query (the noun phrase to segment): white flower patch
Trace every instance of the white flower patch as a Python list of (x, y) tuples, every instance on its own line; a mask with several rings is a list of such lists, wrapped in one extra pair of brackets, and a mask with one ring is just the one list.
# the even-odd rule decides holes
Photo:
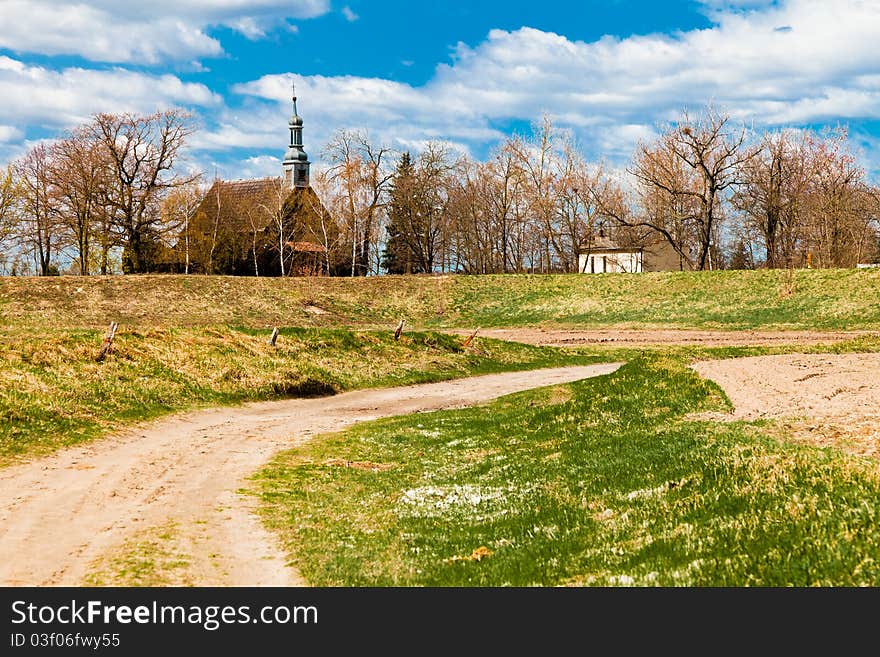
[(483, 519), (508, 513), (508, 506), (522, 499), (533, 487), (488, 487), (473, 485), (432, 486), (428, 485), (407, 490), (400, 496), (399, 514), (411, 517), (433, 517), (466, 515), (474, 519)]
[(648, 499), (653, 497), (657, 497), (665, 493), (669, 489), (665, 483), (655, 488), (649, 489), (641, 489), (630, 492), (625, 497), (627, 500), (632, 501), (639, 499)]

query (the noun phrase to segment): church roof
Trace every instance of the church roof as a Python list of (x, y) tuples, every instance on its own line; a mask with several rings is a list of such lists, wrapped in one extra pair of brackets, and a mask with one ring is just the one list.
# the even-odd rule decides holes
[(326, 253), (327, 249), (322, 245), (314, 242), (306, 241), (299, 241), (295, 242), (288, 242), (287, 244), (294, 252), (309, 253)]
[(593, 240), (582, 246), (582, 252), (606, 252), (629, 253), (641, 251), (640, 247), (621, 246), (602, 233), (597, 236)]
[(220, 222), (227, 225), (248, 224), (247, 228), (264, 229), (273, 219), (279, 208), (283, 206), (289, 192), (283, 189), (281, 177), (263, 178), (225, 181), (217, 179), (203, 199), (198, 209), (210, 217), (219, 217)]

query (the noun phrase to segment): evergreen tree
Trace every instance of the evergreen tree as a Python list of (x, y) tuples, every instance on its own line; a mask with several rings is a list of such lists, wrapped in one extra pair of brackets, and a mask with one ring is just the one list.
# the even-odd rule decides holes
[(390, 274), (419, 273), (412, 250), (407, 241), (407, 234), (417, 222), (415, 215), (418, 211), (416, 176), (416, 170), (410, 152), (404, 152), (397, 166), (393, 179), (388, 207), (387, 237), (381, 263), (384, 270)]

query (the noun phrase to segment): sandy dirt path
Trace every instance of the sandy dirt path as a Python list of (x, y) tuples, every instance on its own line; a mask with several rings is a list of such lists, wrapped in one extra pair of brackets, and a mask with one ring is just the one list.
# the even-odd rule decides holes
[(183, 581), (206, 586), (278, 586), (303, 585), (300, 575), (287, 564), (283, 554), (254, 512), (252, 497), (238, 493), (250, 475), (280, 450), (298, 445), (317, 433), (338, 430), (358, 422), (387, 416), (475, 405), (515, 391), (573, 381), (613, 372), (620, 364), (614, 363), (488, 375), (433, 384), (350, 392), (327, 398), (289, 400), (194, 412), (154, 422), (120, 435), (56, 453), (50, 457), (0, 470), (0, 586), (78, 586), (89, 574), (93, 564), (154, 528), (174, 523), (181, 535), (175, 540), (190, 553)]
[(781, 418), (786, 417), (841, 418), (880, 414), (880, 353), (852, 353), (848, 354), (802, 354), (762, 356), (698, 362), (692, 366), (701, 376), (712, 379), (722, 387), (735, 407), (733, 416), (738, 419)]
[(710, 419), (729, 420), (743, 419), (750, 420), (767, 418), (777, 420), (780, 433), (786, 438), (804, 441), (821, 446), (834, 446), (850, 453), (875, 459), (880, 458), (880, 353), (849, 353), (845, 354), (797, 354), (751, 357), (697, 362), (692, 367), (699, 374), (714, 381), (723, 389), (734, 406), (731, 414), (709, 414)]
[[(601, 344), (609, 344), (613, 346), (630, 347), (653, 345), (741, 346), (761, 346), (785, 344), (807, 345), (837, 342), (867, 336), (880, 336), (879, 331), (791, 331), (660, 329), (537, 329), (481, 329), (477, 334), (481, 336), (542, 346), (571, 346)], [(455, 330), (455, 334), (469, 334), (467, 330)]]

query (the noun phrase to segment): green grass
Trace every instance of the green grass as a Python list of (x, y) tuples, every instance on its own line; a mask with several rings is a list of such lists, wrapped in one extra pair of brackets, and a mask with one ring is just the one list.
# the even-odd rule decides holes
[(471, 348), (463, 348), (461, 337), (429, 332), (405, 332), (397, 342), (391, 332), (296, 328), (282, 328), (275, 348), (267, 344), (268, 332), (245, 328), (221, 327), (134, 330), (121, 327), (110, 356), (101, 363), (94, 361), (104, 333), (94, 330), (57, 330), (34, 336), (21, 332), (0, 342), (0, 466), (98, 437), (135, 422), (195, 407), (338, 392), (358, 388), (393, 386), (501, 371), (595, 362), (596, 356), (478, 338)]
[(793, 275), (794, 292), (787, 295), (788, 275), (786, 271), (760, 270), (596, 275), (485, 277), (463, 277), (455, 283), (455, 307), (465, 323), (483, 326), (573, 326), (599, 328), (611, 326), (725, 329), (880, 329), (880, 272), (868, 270), (796, 270)]
[(389, 276), (361, 278), (246, 278), (207, 276), (138, 276), (26, 278), (0, 277), (0, 318), (4, 327), (40, 329), (45, 327), (102, 328), (114, 320), (127, 327), (167, 327), (233, 325), (264, 329), (274, 326), (392, 328), (403, 317), (411, 328), (533, 327), (644, 327), (726, 329), (880, 329), (880, 269), (779, 271), (775, 270), (583, 275)]
[(691, 412), (725, 409), (729, 404), (718, 387), (687, 369), (687, 356), (648, 352), (606, 377), (512, 395), (480, 408), (383, 420), (319, 438), (302, 447), (280, 455), (253, 480), (267, 525), (279, 534), (291, 558), (311, 584), (322, 586), (880, 586), (880, 477), (876, 462), (860, 460), (837, 451), (793, 444), (763, 433), (761, 425), (741, 422), (728, 424), (688, 420)]

